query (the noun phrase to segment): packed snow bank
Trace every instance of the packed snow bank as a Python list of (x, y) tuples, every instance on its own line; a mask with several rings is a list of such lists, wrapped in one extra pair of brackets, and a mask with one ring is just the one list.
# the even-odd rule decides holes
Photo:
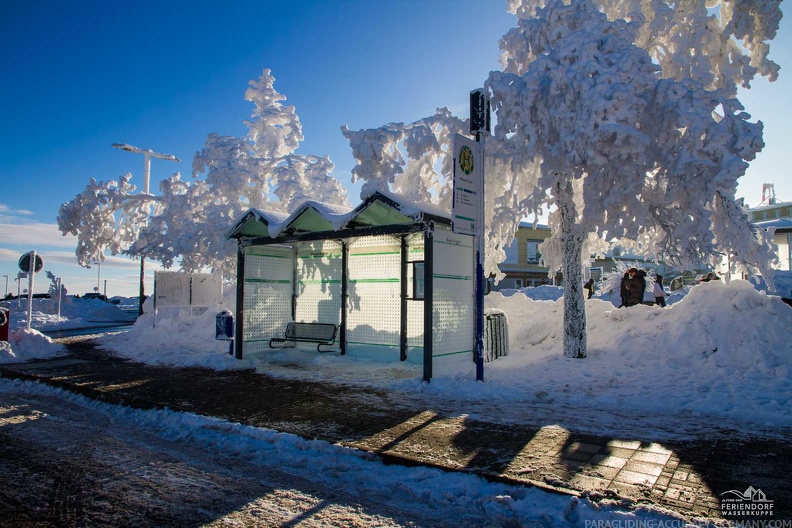
[(48, 337), (33, 328), (29, 331), (23, 328), (9, 331), (9, 338), (8, 342), (0, 341), (0, 364), (25, 362), (35, 359), (44, 359), (64, 354), (66, 353), (66, 348), (62, 345), (54, 342)]
[[(93, 326), (97, 323), (118, 324), (130, 323), (134, 321), (134, 317), (120, 309), (117, 305), (97, 299), (86, 299), (67, 296), (62, 299), (60, 309), (60, 318), (58, 313), (57, 299), (34, 299), (32, 304), (31, 327), (41, 330), (60, 330)], [(4, 305), (9, 309), (11, 316), (11, 328), (19, 328), (26, 327), (27, 315), (27, 299), (23, 299), (5, 302)]]
[(664, 309), (642, 305), (619, 309), (598, 299), (587, 300), (588, 358), (570, 359), (563, 356), (563, 302), (533, 301), (521, 295), (506, 297), (493, 293), (486, 297), (486, 305), (504, 311), (509, 319), (510, 355), (486, 366), (488, 383), (511, 389), (507, 393), (542, 402), (553, 402), (567, 406), (627, 409), (638, 411), (726, 416), (746, 422), (757, 422), (769, 426), (792, 426), (792, 382), (790, 378), (792, 311), (779, 297), (766, 295), (744, 281), (733, 281), (730, 286), (717, 281), (696, 286), (676, 305)]
[(792, 382), (790, 378), (792, 311), (779, 297), (759, 292), (747, 281), (732, 281), (731, 286), (717, 281), (690, 287), (686, 296), (667, 308), (643, 305), (630, 308), (616, 308), (609, 302), (596, 299), (587, 300), (588, 358), (571, 360), (563, 356), (563, 300), (535, 301), (518, 292), (508, 297), (496, 292), (486, 296), (486, 306), (506, 313), (510, 338), (510, 355), (485, 365), (485, 384), (475, 382), (470, 370), (443, 378), (435, 377), (429, 385), (422, 383), (422, 366), (397, 360), (381, 363), (305, 350), (273, 350), (239, 361), (228, 355), (228, 342), (214, 340), (216, 308), (196, 317), (160, 317), (154, 327), (152, 314), (143, 316), (128, 333), (101, 338), (101, 344), (125, 356), (144, 362), (204, 366), (216, 369), (253, 368), (272, 375), (370, 386), (457, 401), (472, 413), (479, 402), (540, 404), (580, 410), (599, 409), (674, 417), (718, 423), (723, 418), (750, 431), (753, 424), (765, 429), (792, 427)]
[(130, 358), (149, 363), (188, 366), (203, 366), (216, 369), (239, 369), (252, 368), (250, 364), (236, 360), (228, 354), (229, 342), (215, 340), (215, 316), (222, 308), (215, 306), (199, 315), (191, 315), (189, 309), (173, 309), (161, 310), (156, 314), (146, 313), (138, 318), (131, 330), (121, 333), (109, 334), (99, 338), (99, 344)]
[(65, 354), (67, 348), (44, 335), (38, 330), (58, 330), (91, 326), (101, 323), (114, 324), (132, 322), (134, 318), (118, 308), (116, 305), (96, 299), (82, 299), (69, 296), (62, 299), (59, 318), (57, 299), (34, 299), (32, 304), (33, 310), (31, 314), (31, 330), (27, 331), (27, 298), (3, 302), (3, 306), (9, 309), (10, 319), (9, 342), (0, 342), (0, 363), (15, 363), (48, 358)]

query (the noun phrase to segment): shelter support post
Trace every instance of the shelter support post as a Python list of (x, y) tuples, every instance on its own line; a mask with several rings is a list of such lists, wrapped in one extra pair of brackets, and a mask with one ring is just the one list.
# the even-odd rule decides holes
[(341, 241), (342, 255), (341, 306), (341, 312), (340, 331), (339, 336), (341, 355), (345, 355), (347, 350), (347, 322), (348, 300), (348, 257), (349, 249), (347, 241)]
[(424, 329), (423, 346), (424, 350), (423, 373), (423, 381), (430, 382), (432, 375), (433, 343), (433, 268), (434, 261), (433, 256), (433, 233), (431, 229), (427, 229), (424, 234)]
[(291, 321), (297, 321), (296, 317), (297, 311), (297, 301), (299, 284), (298, 253), (299, 244), (293, 244), (292, 271), (292, 291), (291, 314)]
[(244, 334), (244, 297), (245, 275), (245, 249), (243, 245), (239, 243), (238, 247), (237, 264), (237, 284), (236, 307), (235, 335), (234, 344), (235, 350), (234, 357), (237, 359), (243, 359)]
[(408, 286), (407, 282), (408, 276), (408, 249), (406, 237), (404, 235), (400, 237), (401, 247), (400, 304), (400, 338), (399, 342), (400, 356), (401, 361), (407, 360), (407, 353), (408, 309)]

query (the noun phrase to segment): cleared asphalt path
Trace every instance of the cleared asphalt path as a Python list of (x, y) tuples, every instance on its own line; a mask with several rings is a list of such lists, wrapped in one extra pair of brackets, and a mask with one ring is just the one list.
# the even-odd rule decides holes
[(621, 499), (625, 505), (656, 504), (688, 516), (721, 517), (721, 494), (730, 490), (760, 489), (775, 504), (774, 519), (792, 519), (792, 489), (788, 484), (792, 468), (792, 445), (784, 440), (730, 436), (727, 431), (714, 431), (711, 439), (688, 442), (655, 441), (636, 425), (634, 435), (579, 434), (553, 425), (491, 423), (483, 419), (448, 412), (406, 395), (334, 384), (278, 379), (248, 371), (216, 371), (198, 368), (176, 368), (147, 365), (117, 358), (94, 347), (89, 340), (74, 339), (69, 343), (71, 358), (1, 367), (2, 376), (39, 380), (105, 401), (144, 408), (166, 407), (319, 439), (372, 452), (388, 462), (429, 465), (447, 469), (475, 472), (492, 480), (535, 485), (557, 491)]

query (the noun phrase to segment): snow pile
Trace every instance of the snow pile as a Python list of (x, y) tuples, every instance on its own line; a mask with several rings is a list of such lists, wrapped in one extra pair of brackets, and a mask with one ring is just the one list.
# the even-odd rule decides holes
[(64, 346), (54, 342), (48, 337), (34, 329), (28, 330), (21, 328), (9, 332), (9, 338), (8, 342), (0, 341), (0, 364), (25, 362), (35, 359), (43, 359), (65, 354), (66, 350)]
[(61, 330), (131, 323), (135, 319), (116, 305), (97, 299), (86, 299), (69, 296), (62, 298), (59, 318), (57, 299), (34, 299), (32, 304), (33, 308), (31, 315), (31, 330), (27, 332), (27, 298), (1, 303), (9, 309), (10, 325), (9, 342), (0, 342), (0, 364), (22, 362), (61, 355), (67, 352), (65, 347), (42, 334), (39, 330)]
[(790, 363), (792, 359), (792, 344), (789, 339), (789, 330), (792, 326), (792, 311), (779, 297), (762, 294), (745, 281), (733, 281), (731, 286), (715, 281), (693, 287), (688, 295), (674, 306), (665, 309), (640, 305), (627, 309), (615, 309), (611, 304), (594, 299), (587, 301), (588, 355), (586, 359), (569, 359), (563, 356), (563, 302), (532, 301), (520, 295), (506, 297), (491, 293), (486, 299), (487, 305), (504, 311), (509, 318), (510, 355), (486, 366), (487, 380), (529, 400), (575, 406), (654, 412), (727, 416), (742, 421), (774, 426), (792, 426)]
[[(52, 330), (76, 328), (95, 326), (95, 323), (121, 324), (134, 322), (134, 317), (120, 309), (117, 305), (97, 299), (87, 299), (68, 296), (62, 298), (59, 319), (57, 299), (34, 299), (32, 305), (31, 326), (41, 330)], [(9, 309), (11, 317), (11, 328), (19, 328), (26, 327), (27, 315), (27, 299), (23, 298), (18, 301), (4, 303)]]
[(498, 402), (503, 409), (520, 403), (559, 406), (585, 413), (594, 409), (668, 417), (671, 421), (689, 418), (691, 422), (730, 422), (733, 427), (752, 429), (757, 425), (764, 429), (792, 426), (792, 382), (790, 378), (792, 311), (779, 297), (756, 291), (748, 281), (732, 281), (730, 286), (718, 280), (688, 288), (686, 297), (666, 308), (643, 306), (616, 309), (610, 302), (594, 299), (586, 301), (589, 355), (584, 359), (568, 359), (562, 355), (563, 325), (563, 301), (533, 300), (519, 292), (508, 297), (494, 291), (485, 298), (486, 307), (503, 311), (509, 319), (510, 355), (485, 365), (485, 384), (475, 382), (469, 370), (445, 377), (434, 377), (429, 385), (422, 383), (422, 365), (398, 361), (396, 353), (390, 362), (366, 361), (336, 354), (318, 354), (313, 350), (288, 349), (251, 354), (240, 362), (228, 356), (228, 342), (214, 340), (215, 310), (183, 319), (159, 316), (154, 327), (152, 314), (141, 317), (130, 332), (101, 338), (101, 344), (123, 355), (143, 362), (203, 366), (217, 369), (255, 368), (268, 375), (370, 386), (455, 401), (473, 413), (478, 402)]
[(191, 315), (189, 309), (175, 309), (159, 310), (157, 314), (147, 313), (137, 319), (132, 329), (127, 332), (106, 335), (99, 339), (102, 345), (115, 350), (129, 358), (149, 363), (189, 366), (198, 365), (221, 370), (251, 368), (248, 364), (236, 360), (228, 354), (229, 342), (215, 340), (216, 314), (223, 309), (215, 306), (198, 315)]
[(541, 285), (536, 287), (529, 287), (518, 289), (504, 289), (499, 291), (500, 294), (507, 297), (520, 293), (533, 300), (539, 300), (556, 301), (562, 298), (563, 294), (563, 288), (559, 286), (545, 285)]

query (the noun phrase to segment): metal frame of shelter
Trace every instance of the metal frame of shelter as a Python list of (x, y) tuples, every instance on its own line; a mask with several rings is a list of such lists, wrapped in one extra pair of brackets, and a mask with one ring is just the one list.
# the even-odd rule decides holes
[(269, 350), (269, 339), (282, 337), (286, 325), (292, 321), (337, 324), (339, 353), (392, 361), (396, 359), (423, 363), (423, 377), (427, 382), (445, 366), (467, 361), (472, 368), (475, 336), (474, 319), (474, 250), (472, 237), (453, 233), (450, 217), (431, 206), (421, 207), (390, 193), (375, 192), (354, 209), (343, 213), (315, 202), (306, 202), (287, 218), (253, 209), (244, 214), (228, 232), (228, 238), (237, 240), (238, 248), (235, 358)]

